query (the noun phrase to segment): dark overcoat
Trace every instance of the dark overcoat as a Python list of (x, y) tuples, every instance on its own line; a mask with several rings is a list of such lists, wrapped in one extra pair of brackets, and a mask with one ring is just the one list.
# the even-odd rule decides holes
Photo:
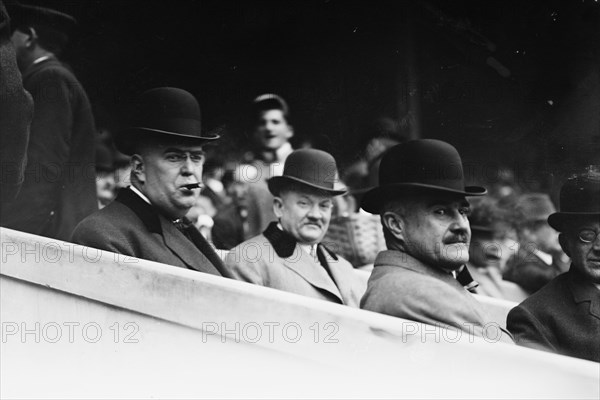
[(2, 207), (2, 225), (14, 229), (63, 240), (68, 240), (77, 223), (97, 209), (94, 159), (95, 155), (95, 129), (90, 103), (84, 90), (74, 75), (54, 57), (28, 67), (23, 74), (23, 83), (26, 90), (34, 97), (34, 112), (27, 154), (28, 159), (21, 191), (13, 202)]
[(225, 270), (223, 262), (209, 244), (195, 227), (189, 226), (186, 230), (191, 233), (191, 237), (187, 237), (168, 219), (159, 213), (130, 189), (123, 189), (119, 194), (114, 202), (86, 218), (78, 225), (73, 233), (72, 241), (79, 244), (124, 255), (148, 260), (216, 275), (230, 276)]
[(507, 327), (519, 345), (545, 350), (593, 361), (600, 362), (600, 290), (579, 274), (572, 267), (569, 271), (552, 280), (549, 284), (528, 298), (509, 312), (507, 320)]

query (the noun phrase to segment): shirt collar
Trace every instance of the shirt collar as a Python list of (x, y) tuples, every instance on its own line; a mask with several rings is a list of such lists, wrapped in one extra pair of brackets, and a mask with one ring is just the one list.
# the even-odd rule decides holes
[(151, 205), (151, 203), (149, 199), (140, 191), (135, 186), (131, 185), (130, 184), (129, 188), (142, 199), (147, 203)]
[(32, 65), (36, 65), (49, 59), (53, 57), (50, 55), (44, 55), (46, 56), (42, 56), (33, 61)]
[(544, 252), (538, 249), (535, 251), (535, 255), (541, 259), (544, 263), (548, 265), (552, 265), (553, 261), (553, 259), (552, 255)]

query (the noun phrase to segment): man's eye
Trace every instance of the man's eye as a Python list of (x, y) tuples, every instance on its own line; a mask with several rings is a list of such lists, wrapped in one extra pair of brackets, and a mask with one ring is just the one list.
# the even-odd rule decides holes
[(444, 209), (435, 209), (434, 212), (435, 214), (440, 215), (442, 216), (447, 214), (446, 210)]
[(182, 160), (184, 158), (180, 155), (174, 154), (167, 154), (166, 159), (169, 161), (177, 162)]
[(298, 204), (302, 206), (306, 206), (309, 204), (305, 201), (299, 201)]
[(196, 163), (201, 162), (204, 160), (204, 155), (199, 154), (197, 155), (191, 155), (191, 160)]
[(471, 208), (467, 207), (463, 207), (459, 210), (462, 215), (469, 216), (471, 215)]

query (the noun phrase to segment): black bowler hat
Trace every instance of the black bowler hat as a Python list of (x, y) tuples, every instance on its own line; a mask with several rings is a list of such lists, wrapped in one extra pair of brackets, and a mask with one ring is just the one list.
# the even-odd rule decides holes
[(73, 28), (74, 28), (77, 22), (75, 18), (65, 13), (46, 7), (15, 2), (14, 4), (9, 4), (7, 7), (10, 13), (12, 20), (11, 24), (15, 27), (28, 26), (36, 26), (43, 25), (59, 31), (67, 33)]
[(469, 196), (480, 196), (486, 194), (486, 188), (475, 186), (465, 186), (462, 162), (457, 150), (446, 142), (430, 139), (408, 141), (390, 148), (384, 155), (379, 168), (379, 185), (367, 192), (363, 198), (361, 206), (364, 210), (374, 214), (378, 214), (385, 201), (408, 191), (427, 191), (453, 193)]
[(548, 218), (548, 224), (561, 233), (566, 227), (568, 221), (580, 216), (595, 216), (600, 218), (600, 172), (592, 171), (591, 169), (584, 173), (576, 175), (568, 179), (562, 187), (560, 193), (560, 211), (550, 215)]
[(200, 144), (217, 139), (219, 135), (202, 136), (201, 129), (201, 114), (199, 105), (194, 96), (185, 90), (169, 87), (162, 87), (149, 90), (143, 93), (135, 104), (132, 121), (129, 128), (122, 131), (116, 136), (115, 141), (118, 150), (131, 156), (135, 151), (135, 144), (149, 137), (155, 137)]
[(272, 178), (268, 180), (268, 188), (273, 195), (278, 196), (282, 188), (291, 184), (300, 184), (306, 187), (326, 192), (334, 196), (346, 193), (346, 188), (335, 187), (338, 180), (338, 172), (335, 160), (329, 153), (320, 150), (312, 149), (302, 149), (292, 152), (287, 158), (284, 167), (283, 175)]

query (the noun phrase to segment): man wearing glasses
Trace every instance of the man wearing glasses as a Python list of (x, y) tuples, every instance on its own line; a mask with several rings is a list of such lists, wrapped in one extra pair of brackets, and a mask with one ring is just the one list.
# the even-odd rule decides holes
[(116, 146), (123, 153), (131, 156), (131, 186), (121, 191), (114, 202), (83, 220), (74, 230), (72, 242), (129, 256), (140, 258), (220, 276), (230, 276), (220, 258), (191, 222), (184, 217), (196, 202), (200, 190), (204, 157), (203, 145), (218, 138), (218, 136), (203, 136), (201, 132), (200, 108), (195, 98), (183, 89), (164, 87), (149, 90), (142, 94), (135, 104), (131, 125), (116, 137)]
[(559, 241), (562, 248), (572, 261), (569, 271), (555, 278), (547, 285), (512, 310), (508, 315), (507, 326), (519, 345), (551, 351), (561, 354), (600, 362), (600, 177), (600, 173), (591, 169), (587, 173), (572, 176), (563, 186), (560, 195), (560, 211), (549, 216), (548, 223), (555, 229), (560, 232)]

